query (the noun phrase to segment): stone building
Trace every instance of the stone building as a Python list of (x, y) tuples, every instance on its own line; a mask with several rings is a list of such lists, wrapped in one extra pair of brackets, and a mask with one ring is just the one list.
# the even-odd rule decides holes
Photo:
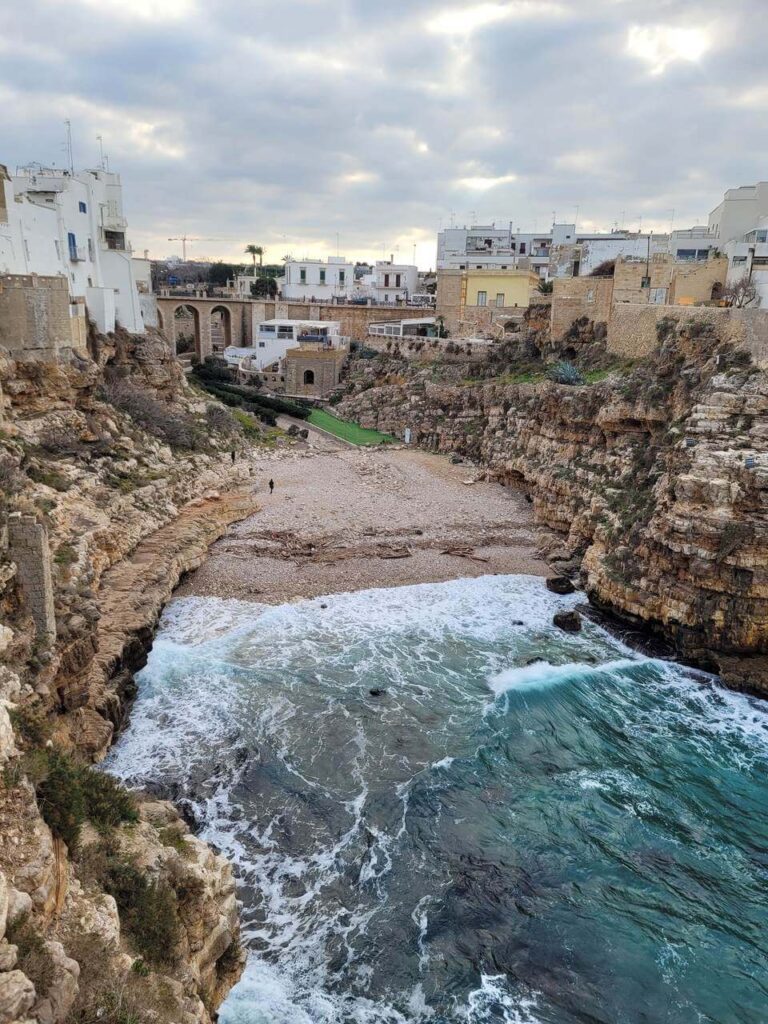
[(608, 323), (611, 313), (613, 290), (613, 277), (577, 277), (555, 279), (553, 283), (553, 298), (551, 310), (551, 332), (553, 340), (561, 338), (575, 320), (585, 316), (595, 323)]
[(539, 280), (537, 274), (531, 270), (497, 270), (484, 268), (480, 269), (438, 269), (436, 313), (452, 337), (458, 338), (479, 332), (491, 330), (496, 322), (507, 320), (511, 316), (519, 315), (528, 307)]
[(286, 394), (290, 396), (325, 397), (339, 383), (341, 374), (347, 355), (347, 350), (315, 346), (303, 345), (286, 351), (284, 364), (285, 388)]

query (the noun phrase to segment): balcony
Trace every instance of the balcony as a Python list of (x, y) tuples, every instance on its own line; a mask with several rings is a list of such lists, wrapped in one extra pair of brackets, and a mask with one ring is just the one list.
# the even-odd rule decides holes
[(69, 258), (71, 262), (85, 262), (87, 258), (87, 251), (85, 246), (69, 246)]

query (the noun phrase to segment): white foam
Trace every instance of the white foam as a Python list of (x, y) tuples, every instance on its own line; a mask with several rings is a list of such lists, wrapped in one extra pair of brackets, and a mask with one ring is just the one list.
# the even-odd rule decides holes
[(620, 671), (629, 667), (637, 667), (638, 659), (617, 659), (600, 665), (572, 662), (556, 665), (544, 660), (538, 661), (533, 664), (506, 670), (488, 679), (489, 688), (498, 696), (512, 690), (539, 689), (568, 682), (574, 679), (600, 673)]

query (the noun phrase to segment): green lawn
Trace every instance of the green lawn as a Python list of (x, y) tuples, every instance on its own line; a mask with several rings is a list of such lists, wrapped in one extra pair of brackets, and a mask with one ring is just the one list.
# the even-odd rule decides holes
[(324, 430), (356, 445), (367, 446), (394, 442), (398, 439), (374, 430), (362, 428), (356, 424), (341, 420), (323, 410), (314, 409), (309, 416), (309, 422)]

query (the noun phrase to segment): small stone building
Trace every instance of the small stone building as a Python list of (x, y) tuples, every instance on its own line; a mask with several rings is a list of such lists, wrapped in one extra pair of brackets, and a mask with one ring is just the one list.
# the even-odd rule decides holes
[(339, 382), (347, 354), (347, 349), (302, 346), (287, 350), (285, 358), (285, 390), (287, 395), (323, 397), (330, 393)]

